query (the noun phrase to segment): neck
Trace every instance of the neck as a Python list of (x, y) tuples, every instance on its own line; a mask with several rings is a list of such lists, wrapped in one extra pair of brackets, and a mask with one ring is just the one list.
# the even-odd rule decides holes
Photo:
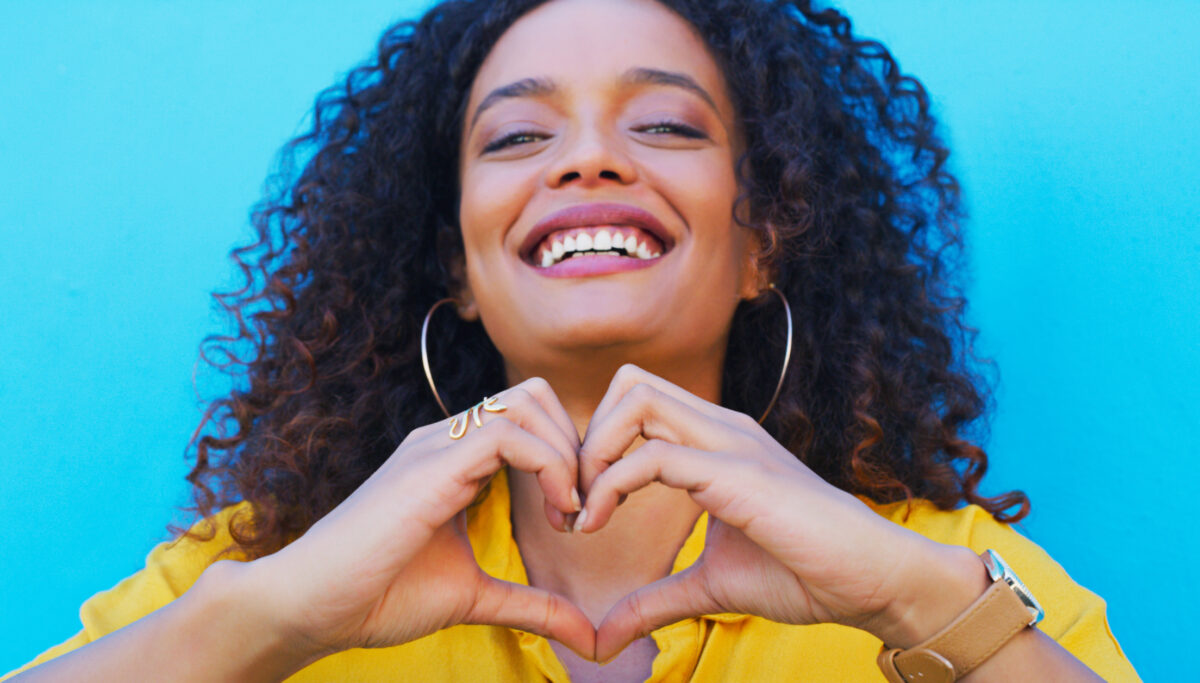
[(655, 484), (630, 495), (604, 529), (588, 534), (564, 534), (553, 529), (546, 520), (538, 483), (528, 474), (510, 471), (514, 536), (521, 553), (530, 584), (562, 595), (577, 605), (594, 624), (598, 624), (611, 607), (625, 595), (642, 586), (670, 574), (675, 557), (700, 514), (700, 508), (683, 492)]
[[(685, 492), (654, 483), (628, 496), (604, 528), (589, 534), (566, 534), (552, 529), (544, 515), (544, 498), (534, 475), (513, 470), (510, 474), (514, 536), (523, 558), (531, 585), (556, 592), (575, 602), (594, 623), (599, 623), (610, 607), (632, 590), (670, 574), (675, 557), (702, 510)], [(601, 352), (569, 368), (540, 368), (525, 375), (509, 368), (510, 386), (530, 376), (541, 376), (549, 382), (581, 435), (586, 436), (591, 417), (624, 359), (605, 360)], [(641, 367), (712, 403), (719, 401), (722, 358), (712, 358), (699, 364), (695, 359), (679, 359), (661, 363), (637, 363)], [(644, 442), (639, 436), (624, 453), (628, 454)]]
[(581, 437), (585, 437), (592, 415), (609, 389), (615, 374), (622, 365), (632, 362), (648, 372), (676, 385), (688, 392), (713, 403), (719, 403), (724, 359), (724, 338), (721, 344), (700, 354), (677, 355), (665, 358), (642, 358), (632, 359), (623, 350), (598, 348), (564, 357), (555, 357), (553, 363), (516, 366), (508, 362), (505, 369), (509, 387), (533, 377), (541, 377), (551, 385), (560, 403), (566, 410)]

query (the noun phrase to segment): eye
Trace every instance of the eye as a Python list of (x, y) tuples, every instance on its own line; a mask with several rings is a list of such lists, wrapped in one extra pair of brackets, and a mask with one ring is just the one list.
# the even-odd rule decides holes
[(701, 131), (691, 126), (676, 121), (668, 120), (661, 121), (641, 126), (634, 129), (635, 131), (659, 135), (673, 135), (690, 139), (706, 139), (707, 135)]
[(535, 142), (545, 139), (550, 136), (534, 131), (518, 131), (502, 137), (487, 144), (483, 149), (484, 153), (494, 152), (508, 147)]

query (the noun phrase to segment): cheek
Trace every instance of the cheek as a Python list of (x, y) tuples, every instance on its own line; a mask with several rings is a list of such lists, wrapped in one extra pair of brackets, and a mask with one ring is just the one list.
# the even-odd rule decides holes
[(701, 251), (700, 258), (693, 260), (696, 266), (711, 271), (714, 267), (731, 276), (740, 265), (739, 255), (745, 246), (745, 241), (733, 217), (734, 205), (739, 189), (729, 154), (676, 155), (655, 165), (656, 183), (672, 206), (683, 218), (691, 234), (691, 247)]
[[(738, 300), (754, 288), (752, 280), (756, 279), (753, 270), (747, 270), (750, 260), (747, 256), (754, 245), (750, 231), (739, 224), (734, 215), (735, 205), (740, 189), (733, 167), (733, 159), (725, 159), (723, 163), (709, 165), (696, 169), (698, 191), (694, 194), (693, 213), (687, 217), (696, 234), (698, 246), (704, 252), (695, 262), (701, 273), (696, 274), (696, 281), (708, 283), (708, 293), (714, 301), (728, 297), (731, 306), (735, 307)], [(727, 312), (732, 316), (732, 308)]]
[(503, 249), (504, 239), (512, 225), (516, 222), (534, 189), (529, 178), (529, 173), (508, 165), (498, 165), (494, 167), (478, 167), (467, 169), (461, 177), (461, 192), (459, 208), (459, 219), (469, 263), (475, 263), (489, 251)]
[(683, 216), (690, 227), (716, 222), (723, 225), (731, 216), (738, 189), (732, 159), (725, 153), (702, 153), (665, 155), (653, 165), (655, 184), (663, 190), (666, 197)]

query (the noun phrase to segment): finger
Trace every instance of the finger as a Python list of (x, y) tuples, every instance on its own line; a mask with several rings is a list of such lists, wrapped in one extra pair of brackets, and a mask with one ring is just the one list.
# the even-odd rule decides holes
[(648, 442), (625, 458), (615, 463), (597, 478), (591, 487), (583, 510), (578, 518), (583, 521), (574, 531), (592, 532), (604, 526), (623, 497), (640, 489), (653, 482), (659, 482), (671, 487), (688, 491), (697, 503), (716, 514), (710, 507), (717, 502), (707, 491), (714, 481), (729, 471), (731, 458), (724, 455), (678, 445), (655, 439)]
[(712, 403), (663, 378), (653, 374), (633, 364), (624, 364), (615, 374), (605, 394), (593, 415), (593, 419), (607, 415), (620, 401), (626, 394), (639, 384), (645, 384), (681, 402), (702, 414), (709, 420), (715, 420), (747, 428), (759, 426), (750, 416)]
[(747, 450), (754, 452), (760, 449), (746, 448), (748, 436), (745, 432), (710, 416), (712, 411), (699, 410), (685, 402), (650, 385), (642, 383), (632, 387), (603, 415), (593, 417), (579, 454), (580, 466), (581, 488), (589, 493), (596, 477), (622, 457), (639, 436), (648, 440), (655, 439), (706, 450)]
[(520, 387), (529, 392), (539, 403), (545, 412), (561, 430), (571, 446), (572, 452), (577, 452), (581, 441), (579, 434), (572, 420), (551, 386), (547, 381), (540, 377), (533, 377), (520, 383), (515, 387)]
[(610, 609), (596, 631), (596, 661), (607, 662), (632, 642), (664, 626), (685, 619), (723, 611), (704, 587), (703, 570), (694, 565), (688, 569), (647, 585), (628, 595)]
[(506, 419), (493, 419), (479, 428), (473, 428), (463, 438), (432, 455), (443, 460), (459, 475), (463, 487), (476, 487), (506, 464), (521, 471), (534, 474), (547, 500), (563, 513), (573, 513), (580, 509), (573, 475), (566, 461), (559, 452), (537, 436)]
[(544, 510), (546, 517), (552, 528), (562, 532), (570, 532), (572, 529), (568, 526), (567, 515), (553, 506), (548, 499), (544, 499)]
[(557, 640), (585, 659), (595, 660), (595, 631), (592, 624), (579, 608), (563, 597), (543, 590), (502, 581), (487, 576), (481, 585), (476, 602), (464, 623), (498, 625), (532, 633)]
[[(577, 435), (572, 425), (570, 436), (564, 434), (561, 426), (546, 411), (544, 405), (563, 410), (544, 379), (534, 378), (498, 394), (481, 407), (475, 406), (452, 418), (438, 423), (444, 431), (423, 430), (423, 437), (429, 442), (462, 441), (475, 441), (472, 433), (493, 422), (508, 421), (547, 443), (557, 452), (568, 473), (571, 489), (568, 493), (570, 503), (564, 510), (569, 513), (578, 512), (580, 498), (577, 488)], [(548, 514), (548, 520), (555, 529), (564, 528), (561, 515)], [(484, 466), (488, 476), (494, 472)], [(549, 401), (543, 395), (549, 391)], [(563, 503), (556, 501), (556, 508)]]
[(549, 389), (547, 383), (539, 378), (534, 378), (497, 394), (482, 407), (472, 406), (462, 412), (440, 421), (413, 430), (405, 441), (416, 440), (431, 446), (443, 447), (447, 440), (457, 440), (488, 423), (500, 419), (508, 420), (544, 440), (559, 452), (573, 474), (577, 474), (578, 434), (568, 420), (569, 434), (551, 412), (563, 410), (551, 390), (549, 400), (544, 395)]
[[(560, 453), (573, 477), (577, 477), (577, 455), (579, 447), (578, 434), (548, 383), (540, 378), (532, 378), (498, 394), (499, 403), (508, 407), (505, 411), (496, 413), (480, 412), (485, 421), (498, 418), (508, 419), (552, 445)], [(475, 427), (473, 422), (467, 429)], [(567, 425), (561, 424), (564, 418)]]
[[(498, 395), (502, 405), (513, 404), (514, 410), (490, 414), (489, 419), (508, 419), (527, 431), (541, 438), (554, 447), (566, 466), (574, 493), (571, 499), (574, 504), (581, 499), (578, 489), (578, 435), (567, 417), (568, 434), (552, 413), (559, 412), (566, 415), (548, 383), (540, 378), (531, 378)], [(560, 529), (561, 521), (548, 514), (552, 528)], [(566, 512), (577, 512), (580, 506), (576, 504)]]

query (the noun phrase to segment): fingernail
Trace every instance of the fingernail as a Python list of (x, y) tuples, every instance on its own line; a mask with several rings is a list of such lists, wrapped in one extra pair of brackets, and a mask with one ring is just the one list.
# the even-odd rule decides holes
[(588, 515), (588, 511), (583, 509), (579, 514), (575, 521), (573, 531), (581, 531), (585, 525)]
[(579, 512), (582, 508), (581, 500), (577, 489), (573, 488), (571, 490), (571, 498), (573, 505), (573, 512)]
[(574, 530), (573, 526), (574, 522), (574, 515), (565, 515), (564, 518), (563, 527), (563, 531), (568, 534), (572, 534)]

